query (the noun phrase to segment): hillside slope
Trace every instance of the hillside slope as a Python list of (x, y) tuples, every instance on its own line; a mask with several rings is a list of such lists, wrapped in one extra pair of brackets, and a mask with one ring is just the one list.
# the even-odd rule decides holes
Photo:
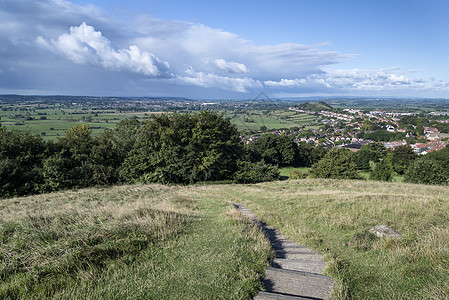
[[(449, 299), (449, 293), (449, 203), (449, 189), (444, 186), (432, 186), (352, 180), (353, 181), (315, 179), (307, 180), (289, 181), (240, 186), (224, 186), (204, 187), (201, 193), (217, 200), (224, 199), (241, 203), (246, 206), (262, 220), (277, 228), (290, 239), (298, 241), (316, 250), (326, 253), (331, 265), (328, 272), (337, 282), (334, 292), (334, 299)], [(368, 232), (373, 226), (385, 224), (400, 232), (403, 236), (401, 240), (380, 239)]]
[[(269, 245), (250, 224), (233, 214), (228, 202), (238, 202), (248, 207), (262, 220), (274, 226), (291, 239), (327, 254), (331, 267), (326, 271), (337, 280), (334, 299), (449, 299), (449, 191), (447, 187), (378, 182), (311, 179), (246, 185), (208, 185), (174, 186), (150, 185), (122, 186), (105, 189), (90, 189), (0, 200), (0, 298), (49, 298), (54, 297), (95, 299), (104, 297), (135, 298), (180, 298), (187, 299), (204, 298), (243, 299), (251, 297), (260, 286), (259, 279), (270, 255)], [(401, 240), (381, 240), (369, 233), (370, 228), (384, 223), (404, 235)]]

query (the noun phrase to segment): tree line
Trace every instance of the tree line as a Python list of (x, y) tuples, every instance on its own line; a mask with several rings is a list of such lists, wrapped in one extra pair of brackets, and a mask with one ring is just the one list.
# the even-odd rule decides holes
[(195, 114), (158, 114), (143, 122), (133, 119), (121, 121), (113, 131), (105, 131), (98, 137), (93, 136), (88, 126), (82, 123), (65, 131), (65, 135), (54, 141), (44, 141), (41, 136), (0, 127), (0, 197), (20, 196), (64, 189), (137, 182), (152, 182), (186, 184), (202, 181), (213, 181), (224, 180), (248, 183), (279, 179), (278, 167), (261, 161), (244, 160), (247, 156), (245, 147), (241, 141), (237, 128), (217, 112), (203, 111)]
[(449, 180), (449, 148), (445, 148), (441, 150), (418, 156), (409, 145), (405, 145), (399, 146), (393, 149), (387, 149), (380, 143), (372, 143), (362, 146), (360, 151), (354, 153), (344, 148), (331, 150), (317, 163), (312, 166), (311, 173), (311, 177), (349, 179), (363, 179), (360, 175), (359, 171), (369, 172), (369, 179), (383, 181), (391, 181), (394, 174), (403, 175), (405, 182), (427, 184), (447, 184)]
[(157, 182), (168, 184), (188, 184), (205, 181), (223, 181), (239, 183), (253, 183), (279, 179), (279, 166), (311, 167), (310, 177), (360, 179), (359, 171), (369, 171), (373, 180), (391, 180), (393, 173), (404, 174), (407, 181), (439, 184), (446, 183), (449, 176), (449, 149), (433, 152), (419, 158), (409, 146), (402, 146), (390, 151), (378, 143), (368, 144), (356, 153), (343, 149), (328, 150), (303, 143), (296, 143), (292, 136), (284, 135), (265, 134), (248, 144), (243, 144), (236, 127), (220, 113), (211, 111), (202, 111), (191, 114), (156, 114), (142, 122), (135, 119), (122, 120), (114, 130), (105, 131), (99, 136), (93, 136), (88, 126), (82, 123), (65, 131), (65, 135), (54, 141), (46, 141), (40, 136), (25, 132), (10, 130), (0, 126), (0, 197), (20, 196), (64, 189), (138, 182), (146, 183)]

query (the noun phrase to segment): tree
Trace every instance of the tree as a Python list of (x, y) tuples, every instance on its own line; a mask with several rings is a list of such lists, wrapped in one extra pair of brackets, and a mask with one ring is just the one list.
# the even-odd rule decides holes
[(445, 172), (449, 179), (449, 147), (447, 147), (441, 150), (431, 152), (424, 155), (423, 159), (430, 159), (435, 161), (439, 163), (443, 168)]
[(392, 160), (394, 171), (400, 174), (404, 174), (404, 173), (408, 167), (411, 162), (419, 156), (414, 152), (414, 150), (408, 145), (403, 145), (396, 147), (392, 152)]
[(47, 190), (55, 190), (76, 187), (87, 187), (97, 185), (107, 185), (115, 183), (119, 181), (118, 170), (122, 160), (114, 144), (112, 132), (104, 132), (100, 137), (94, 138), (89, 127), (84, 124), (78, 124), (74, 127), (68, 129), (65, 133), (64, 137), (60, 138), (53, 147), (53, 154), (44, 161), (43, 166), (43, 176), (45, 180), (44, 188)]
[(431, 159), (423, 159), (417, 159), (413, 161), (405, 173), (404, 181), (406, 182), (426, 184), (446, 184), (448, 181), (448, 176), (444, 171), (442, 166), (436, 161)]
[(261, 161), (254, 163), (246, 161), (239, 161), (239, 167), (238, 171), (234, 175), (234, 181), (237, 183), (254, 183), (270, 181), (278, 180), (280, 177), (280, 173), (278, 168), (279, 167), (267, 164), (263, 161)]
[(29, 132), (21, 132), (14, 130), (10, 131), (1, 126), (0, 131), (0, 197), (7, 197), (17, 195), (23, 195), (38, 192), (42, 179), (40, 170), (42, 166), (42, 162), (46, 154), (46, 150), (45, 143), (40, 135), (33, 135)]
[(383, 155), (386, 150), (386, 148), (383, 143), (378, 142), (374, 142), (362, 146), (361, 149), (362, 150), (369, 150), (374, 151), (378, 153)]
[(237, 159), (242, 155), (243, 149), (236, 127), (223, 117), (223, 115), (215, 112), (204, 111), (191, 115), (187, 114), (155, 115), (150, 119), (145, 121), (139, 129), (138, 138), (130, 153), (123, 163), (121, 173), (124, 178), (129, 181), (140, 180), (146, 182), (181, 183), (190, 183), (199, 181), (231, 179), (237, 168)]
[(361, 179), (351, 158), (351, 151), (346, 149), (331, 149), (322, 159), (312, 166), (311, 175), (314, 177), (323, 178), (346, 179)]
[(113, 146), (116, 150), (121, 159), (124, 160), (137, 142), (139, 129), (142, 124), (136, 119), (127, 119), (119, 122), (114, 129), (112, 138), (113, 142)]
[(370, 174), (370, 179), (374, 180), (383, 181), (391, 181), (393, 177), (393, 167), (391, 162), (389, 158), (383, 158), (385, 159), (381, 159), (378, 163), (370, 163), (372, 164), (372, 168)]
[(91, 175), (87, 167), (93, 145), (93, 139), (91, 136), (91, 132), (88, 126), (84, 124), (77, 124), (75, 127), (67, 129), (64, 136), (58, 140), (54, 146), (52, 155), (45, 159), (43, 163), (43, 175), (45, 182), (44, 189), (48, 191), (74, 187), (86, 187), (90, 185)]
[(358, 152), (353, 153), (352, 158), (353, 161), (355, 165), (358, 170), (369, 171), (370, 169), (370, 162), (374, 162), (375, 163), (379, 162), (379, 161), (383, 155), (382, 153), (363, 146)]
[[(257, 161), (263, 160), (269, 164), (281, 166), (297, 166), (300, 161), (299, 152), (298, 145), (294, 142), (292, 137), (285, 135), (280, 136), (269, 133), (264, 134), (258, 139), (249, 144), (249, 149), (255, 156), (252, 160)], [(303, 154), (305, 149), (302, 149)]]

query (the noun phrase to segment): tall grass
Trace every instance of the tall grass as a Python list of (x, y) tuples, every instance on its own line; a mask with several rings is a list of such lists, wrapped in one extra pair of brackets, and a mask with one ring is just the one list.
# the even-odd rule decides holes
[(230, 207), (223, 202), (208, 204), (205, 200), (197, 199), (183, 187), (170, 187), (158, 185), (113, 187), (108, 189), (91, 189), (9, 199), (0, 201), (0, 299), (37, 299), (52, 298), (75, 299), (185, 299), (213, 298), (234, 299), (248, 298), (260, 288), (259, 280), (270, 252), (261, 233), (252, 229), (250, 225), (225, 213)]
[[(330, 263), (327, 272), (336, 279), (333, 299), (449, 299), (449, 191), (448, 187), (365, 181), (305, 179), (249, 185), (222, 184), (218, 185), (172, 186), (155, 185), (114, 187), (106, 189), (91, 189), (9, 199), (0, 201), (0, 299), (43, 299), (47, 298), (86, 299), (248, 299), (261, 288), (260, 279), (271, 253), (268, 243), (254, 226), (230, 209), (229, 201), (239, 202), (250, 208), (262, 220), (278, 228), (290, 238), (327, 254)], [(371, 226), (386, 224), (403, 234), (400, 240), (380, 239), (369, 233)]]
[(113, 261), (119, 259), (129, 265), (143, 249), (150, 248), (167, 239), (180, 233), (193, 217), (193, 212), (189, 207), (191, 201), (178, 195), (165, 196), (167, 188), (159, 186), (131, 186), (110, 189), (59, 193), (32, 197), (11, 199), (0, 202), (0, 260), (0, 278), (3, 283), (0, 287), (0, 298), (10, 298), (27, 297), (31, 293), (37, 296), (48, 297), (62, 287), (80, 281), (93, 279)]
[[(366, 181), (322, 180), (321, 179), (290, 181), (241, 186), (224, 186), (216, 187), (204, 192), (216, 197), (243, 203), (264, 221), (275, 226), (291, 238), (326, 253), (331, 263), (328, 271), (337, 281), (334, 294), (334, 299), (449, 299), (449, 191), (446, 187)], [(380, 239), (369, 233), (369, 228), (381, 224), (389, 225), (404, 235), (401, 240)]]

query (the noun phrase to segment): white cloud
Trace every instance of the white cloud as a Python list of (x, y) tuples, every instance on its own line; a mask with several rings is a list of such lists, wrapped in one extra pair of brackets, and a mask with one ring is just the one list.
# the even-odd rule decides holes
[(261, 82), (248, 77), (234, 77), (222, 76), (211, 73), (198, 72), (189, 67), (186, 71), (187, 76), (178, 76), (178, 82), (208, 88), (218, 88), (238, 92), (244, 93), (248, 92), (248, 89), (257, 88), (259, 89), (263, 87)]
[[(428, 90), (437, 87), (437, 84), (421, 79), (423, 78), (413, 79), (406, 76), (398, 68), (392, 68), (388, 69), (370, 70), (350, 69), (344, 70), (340, 69), (334, 70), (328, 70), (322, 73), (309, 75), (303, 78), (283, 79), (277, 81), (268, 80), (263, 82), (266, 87), (277, 88), (304, 88), (309, 87), (320, 88), (324, 90), (347, 91), (359, 91), (378, 92), (408, 90)], [(444, 86), (444, 82), (439, 82), (439, 86)]]
[(220, 69), (227, 72), (234, 73), (247, 73), (249, 72), (247, 68), (244, 64), (235, 62), (227, 62), (226, 60), (222, 59), (216, 59), (215, 61), (214, 59), (214, 64)]
[(115, 50), (112, 46), (110, 40), (103, 36), (100, 31), (95, 31), (95, 28), (84, 23), (79, 26), (74, 26), (70, 27), (70, 34), (61, 34), (56, 41), (52, 39), (49, 43), (43, 38), (39, 36), (36, 42), (46, 47), (65, 56), (69, 59), (78, 64), (90, 64), (114, 71), (129, 71), (155, 77), (162, 76), (167, 76), (167, 72), (170, 67), (168, 63), (161, 60), (151, 53), (145, 51), (141, 51), (138, 46), (132, 45), (127, 49), (121, 49)]
[(353, 56), (341, 54), (335, 51), (324, 51), (318, 48), (324, 45), (304, 45), (292, 43), (273, 45), (258, 45), (251, 41), (243, 39), (235, 34), (201, 25), (184, 22), (167, 21), (141, 17), (138, 29), (141, 35), (133, 39), (133, 43), (144, 49), (152, 49), (153, 53), (170, 61), (171, 66), (180, 73), (184, 70), (184, 65), (189, 65), (202, 72), (215, 72), (222, 75), (226, 73), (233, 74), (250, 74), (256, 80), (279, 80), (284, 76), (290, 76), (306, 75), (319, 72), (323, 66), (337, 63), (342, 60)]

